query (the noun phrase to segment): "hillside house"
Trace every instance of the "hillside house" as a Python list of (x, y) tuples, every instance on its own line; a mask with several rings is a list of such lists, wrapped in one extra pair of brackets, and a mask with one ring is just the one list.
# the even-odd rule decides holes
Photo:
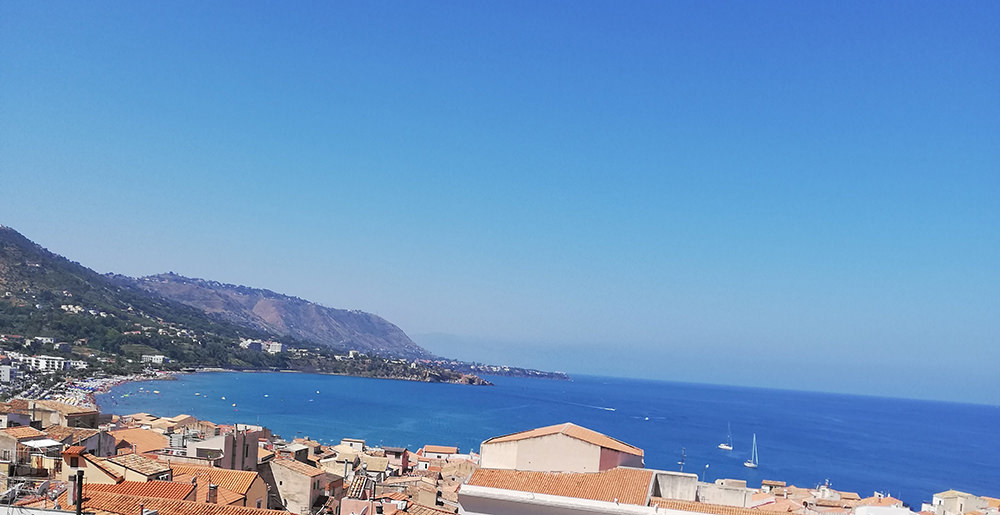
[[(262, 477), (256, 471), (249, 471), (197, 466), (173, 464), (173, 481), (195, 485), (197, 491), (195, 497), (198, 502), (205, 502), (214, 495), (217, 504), (258, 508), (266, 508), (267, 496), (267, 487)], [(211, 492), (209, 485), (216, 485), (215, 493)]]
[(168, 446), (168, 438), (158, 432), (147, 429), (135, 428), (112, 430), (109, 434), (115, 438), (115, 454), (144, 453), (157, 450), (162, 449)]
[(24, 409), (15, 408), (12, 403), (0, 403), (0, 428), (20, 426), (26, 426), (30, 425), (31, 421), (30, 415), (26, 413)]
[(365, 439), (343, 438), (340, 443), (340, 445), (348, 446), (355, 450), (359, 452), (363, 452), (367, 448)]
[(457, 447), (449, 446), (429, 445), (425, 445), (423, 449), (422, 455), (427, 458), (433, 460), (446, 460), (454, 456), (459, 455), (459, 451)]
[(372, 479), (377, 482), (380, 482), (390, 475), (389, 458), (382, 456), (373, 456), (366, 454), (361, 454), (359, 457), (361, 462), (358, 470), (356, 474), (360, 473)]
[(144, 481), (161, 480), (170, 481), (172, 477), (171, 467), (167, 464), (158, 460), (151, 459), (139, 454), (124, 454), (105, 459), (103, 465), (128, 481)]
[(93, 409), (76, 406), (55, 401), (41, 400), (28, 400), (26, 410), (34, 422), (38, 422), (43, 429), (58, 425), (70, 427), (78, 427), (96, 429), (99, 424), (99, 412)]
[(95, 429), (59, 426), (50, 426), (44, 431), (47, 437), (60, 443), (67, 447), (72, 446), (82, 446), (92, 455), (100, 457), (116, 455), (116, 440), (114, 436), (104, 431)]
[(56, 479), (67, 482), (76, 475), (77, 471), (84, 471), (84, 484), (118, 484), (126, 479), (120, 474), (105, 465), (105, 459), (96, 457), (88, 453), (83, 446), (72, 446), (62, 451), (63, 465), (57, 468), (54, 475)]
[(269, 506), (282, 507), (293, 513), (305, 515), (310, 513), (314, 506), (319, 507), (326, 501), (325, 492), (327, 488), (336, 478), (323, 470), (295, 460), (279, 458), (271, 461), (261, 470), (262, 475), (269, 486), (270, 493)]
[(30, 426), (17, 426), (0, 430), (0, 464), (7, 465), (14, 465), (27, 462), (27, 455), (28, 451), (19, 444), (24, 442), (41, 439), (45, 438), (45, 433)]
[(481, 464), (482, 468), (548, 472), (596, 472), (608, 470), (621, 466), (643, 468), (643, 450), (592, 430), (570, 423), (565, 423), (488, 439), (481, 444)]
[(233, 432), (212, 437), (202, 440), (189, 440), (186, 445), (186, 455), (190, 457), (207, 458), (220, 458), (216, 466), (227, 469), (251, 471), (257, 471), (259, 447), (258, 443), (260, 432), (238, 430)]
[(304, 463), (308, 463), (310, 456), (310, 447), (299, 443), (286, 443), (288, 444), (280, 445), (276, 444), (274, 447), (274, 451), (277, 457), (283, 459), (288, 459), (298, 461)]
[(385, 456), (389, 459), (390, 466), (401, 473), (408, 471), (410, 467), (409, 458), (409, 452), (407, 449), (400, 447), (384, 447)]

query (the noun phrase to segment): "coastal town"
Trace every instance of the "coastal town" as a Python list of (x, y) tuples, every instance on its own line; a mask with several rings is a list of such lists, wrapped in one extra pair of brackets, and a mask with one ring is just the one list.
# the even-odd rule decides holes
[(918, 510), (887, 494), (837, 491), (828, 484), (797, 487), (774, 477), (754, 486), (737, 479), (700, 480), (698, 474), (645, 468), (645, 451), (618, 439), (569, 422), (488, 438), (476, 449), (461, 449), (431, 441), (415, 449), (372, 444), (346, 434), (335, 444), (322, 444), (306, 434), (289, 440), (271, 432), (265, 425), (218, 424), (185, 414), (130, 413), (124, 416), (100, 412), (93, 395), (125, 381), (160, 377), (155, 373), (151, 376), (110, 377), (63, 383), (32, 398), (20, 396), (0, 405), (0, 489), (6, 513), (41, 515), (64, 513), (114, 515), (267, 515), (281, 512), (303, 515), (441, 514), (456, 513), (473, 515), (602, 513), (617, 514), (651, 513), (733, 515), (1000, 515), (1000, 498), (949, 490), (933, 494)]

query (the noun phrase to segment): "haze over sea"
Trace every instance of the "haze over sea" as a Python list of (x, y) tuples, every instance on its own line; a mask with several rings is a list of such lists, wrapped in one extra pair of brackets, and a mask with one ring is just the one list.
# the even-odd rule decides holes
[[(201, 373), (178, 376), (176, 380), (124, 384), (97, 398), (102, 411), (120, 414), (147, 412), (163, 416), (185, 413), (217, 423), (261, 424), (288, 439), (307, 435), (324, 443), (336, 443), (343, 437), (365, 438), (370, 445), (404, 446), (414, 451), (425, 444), (455, 445), (467, 453), (489, 437), (570, 421), (643, 448), (647, 468), (677, 470), (682, 448), (686, 449), (685, 471), (703, 474), (705, 479), (740, 478), (757, 487), (762, 479), (777, 479), (808, 488), (829, 479), (833, 488), (871, 495), (873, 490), (888, 492), (916, 508), (934, 493), (953, 487), (980, 495), (1000, 496), (1000, 448), (995, 443), (1000, 420), (1000, 407), (993, 406), (587, 376), (576, 376), (572, 382), (490, 376), (496, 387), (479, 387), (309, 374), (269, 373)], [(757, 433), (760, 469), (745, 468), (753, 433)], [(727, 423), (732, 425), (734, 451), (728, 452), (716, 448), (727, 436)]]

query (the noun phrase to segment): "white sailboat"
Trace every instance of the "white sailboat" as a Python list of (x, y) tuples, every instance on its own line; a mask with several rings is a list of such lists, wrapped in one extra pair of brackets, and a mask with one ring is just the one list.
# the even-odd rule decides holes
[(756, 440), (756, 435), (754, 432), (753, 438), (752, 449), (752, 453), (751, 458), (744, 462), (744, 466), (748, 468), (758, 468), (758, 456)]
[(727, 427), (728, 435), (727, 442), (721, 443), (718, 446), (719, 449), (729, 451), (733, 451), (732, 440), (731, 429), (731, 425), (727, 423)]

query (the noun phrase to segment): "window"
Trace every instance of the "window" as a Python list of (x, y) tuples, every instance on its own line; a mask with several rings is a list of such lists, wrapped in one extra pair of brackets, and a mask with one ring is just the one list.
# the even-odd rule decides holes
[(3, 461), (10, 461), (10, 450), (5, 448), (2, 452), (2, 457)]
[(77, 457), (71, 457), (69, 461), (69, 466), (75, 468), (79, 467), (79, 458)]
[(256, 508), (260, 509), (262, 506), (262, 500), (260, 499), (259, 498), (256, 502)]

